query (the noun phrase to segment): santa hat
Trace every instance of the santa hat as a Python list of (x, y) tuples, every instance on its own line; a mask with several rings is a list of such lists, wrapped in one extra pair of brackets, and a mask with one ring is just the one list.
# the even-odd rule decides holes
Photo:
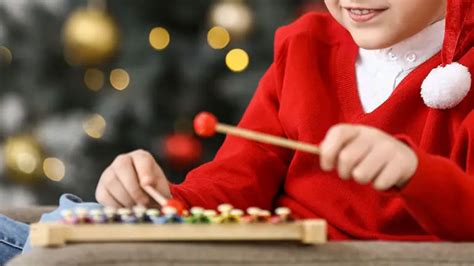
[(424, 81), (422, 85), (421, 95), (426, 105), (432, 108), (439, 109), (448, 109), (457, 106), (466, 96), (469, 92), (472, 80), (469, 68), (457, 62), (473, 46), (474, 38), (474, 0), (448, 0), (447, 8), (446, 21), (445, 37), (441, 54), (442, 64), (431, 71)]

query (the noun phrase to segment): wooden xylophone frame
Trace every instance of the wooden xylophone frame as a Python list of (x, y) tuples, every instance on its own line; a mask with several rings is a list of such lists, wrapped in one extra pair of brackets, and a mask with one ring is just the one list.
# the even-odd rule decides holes
[(326, 221), (319, 219), (312, 220), (304, 220), (287, 223), (277, 224), (258, 223), (240, 224), (165, 224), (161, 225), (151, 224), (85, 224), (71, 225), (59, 223), (40, 223), (32, 224), (30, 228), (30, 233), (31, 245), (37, 247), (58, 247), (71, 243), (112, 242), (184, 241), (298, 241), (305, 244), (321, 244), (327, 242), (327, 228)]

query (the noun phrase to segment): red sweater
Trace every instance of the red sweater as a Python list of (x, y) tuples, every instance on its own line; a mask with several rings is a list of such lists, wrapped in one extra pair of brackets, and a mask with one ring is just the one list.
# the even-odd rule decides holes
[[(276, 34), (275, 55), (274, 61), (262, 80), (239, 126), (288, 138), (313, 143), (320, 143), (330, 127), (340, 123), (362, 124), (378, 128), (410, 144), (419, 156), (419, 168), (409, 183), (402, 189), (383, 193), (375, 191), (370, 185), (363, 186), (351, 181), (342, 181), (335, 172), (327, 173), (320, 169), (318, 156), (289, 150), (232, 137), (227, 138), (214, 160), (190, 172), (184, 183), (172, 186), (172, 195), (190, 206), (201, 206), (214, 209), (219, 203), (230, 203), (241, 209), (253, 206), (269, 209), (279, 206), (288, 206), (300, 218), (325, 218), (329, 226), (329, 238), (333, 240), (352, 239), (413, 240), (474, 240), (474, 94), (472, 90), (461, 104), (450, 110), (437, 110), (427, 107), (420, 96), (420, 87), (423, 80), (433, 68), (440, 64), (440, 54), (436, 55), (412, 72), (396, 89), (391, 97), (372, 113), (364, 113), (357, 91), (355, 73), (355, 64), (358, 48), (347, 31), (328, 15), (310, 14), (289, 26), (281, 28)], [(470, 50), (459, 62), (469, 67), (473, 74), (474, 49)]]

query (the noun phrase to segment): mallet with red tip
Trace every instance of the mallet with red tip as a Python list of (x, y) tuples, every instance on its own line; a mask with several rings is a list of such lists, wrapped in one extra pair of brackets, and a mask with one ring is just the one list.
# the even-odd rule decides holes
[(179, 201), (174, 199), (168, 199), (166, 198), (154, 188), (151, 186), (144, 186), (143, 188), (149, 196), (153, 198), (161, 207), (161, 208), (166, 207), (172, 207), (177, 210), (177, 214), (182, 215), (184, 208), (183, 204)]
[(219, 123), (216, 117), (212, 114), (208, 112), (202, 112), (197, 115), (194, 120), (194, 128), (197, 135), (204, 137), (210, 137), (216, 134), (216, 132), (235, 136), (263, 143), (270, 144), (282, 147), (306, 152), (314, 154), (319, 154), (320, 150), (318, 146), (311, 144), (283, 138), (250, 130)]

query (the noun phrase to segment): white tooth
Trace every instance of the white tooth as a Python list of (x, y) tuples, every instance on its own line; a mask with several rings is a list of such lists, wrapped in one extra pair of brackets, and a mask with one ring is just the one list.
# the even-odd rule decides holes
[(368, 10), (362, 10), (362, 14), (365, 15), (370, 13), (370, 11)]

